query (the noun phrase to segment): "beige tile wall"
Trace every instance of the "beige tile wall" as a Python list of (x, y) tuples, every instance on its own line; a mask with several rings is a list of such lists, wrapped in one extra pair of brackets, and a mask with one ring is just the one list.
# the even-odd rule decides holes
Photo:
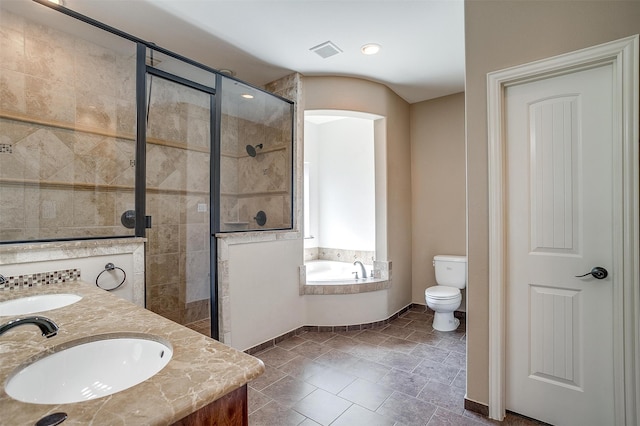
[(102, 46), (85, 41), (3, 10), (0, 16), (0, 33), (3, 42), (0, 51), (0, 117), (0, 144), (7, 148), (0, 155), (0, 240), (88, 237), (134, 234), (120, 224), (120, 213), (133, 207), (134, 170), (130, 161), (134, 159), (135, 146), (131, 136), (135, 129), (135, 81), (135, 45), (128, 51), (117, 53)]
[[(135, 103), (135, 44), (126, 52), (112, 50), (77, 38), (3, 10), (0, 14), (0, 117), (0, 186), (0, 240), (50, 239), (134, 234), (120, 224), (120, 214), (134, 208), (134, 173), (136, 116)], [(149, 188), (147, 214), (153, 217), (153, 228), (148, 231), (146, 266), (147, 272), (147, 308), (179, 322), (186, 323), (209, 317), (209, 187), (210, 159), (209, 96), (193, 93), (165, 80), (152, 78), (148, 129), (147, 182)], [(198, 205), (206, 205), (206, 211), (198, 213)]]
[[(151, 88), (148, 129), (147, 173), (147, 214), (152, 216), (153, 226), (147, 232), (148, 242), (147, 267), (147, 307), (153, 311), (182, 324), (192, 323), (209, 317), (210, 249), (209, 243), (210, 153), (209, 95), (154, 77)], [(156, 143), (167, 143), (173, 146), (160, 145)], [(199, 211), (198, 206), (205, 207), (204, 211)]]
[[(135, 160), (135, 45), (123, 52), (88, 42), (3, 10), (0, 19), (0, 240), (51, 239), (134, 234), (120, 224), (120, 214), (134, 208)], [(148, 232), (146, 265), (147, 275), (147, 307), (178, 322), (189, 323), (209, 316), (209, 193), (210, 155), (209, 98), (158, 78), (152, 78), (146, 83), (151, 92), (147, 150), (148, 188), (147, 213), (153, 217), (153, 227)], [(253, 218), (260, 209), (267, 213), (267, 228), (285, 228), (291, 226), (291, 134), (288, 104), (275, 106), (265, 97), (262, 117), (256, 122), (242, 118), (238, 110), (223, 117), (223, 185), (222, 214), (225, 220), (248, 223), (240, 226), (230, 225), (229, 230), (259, 228)], [(246, 155), (245, 144), (264, 146), (255, 159)], [(283, 86), (277, 89), (284, 93), (291, 88)], [(94, 39), (114, 37), (105, 33)], [(206, 211), (198, 211), (203, 204)]]
[[(268, 114), (266, 108), (261, 120), (257, 122), (233, 116), (233, 110), (222, 116), (221, 139), (222, 150), (221, 167), (222, 172), (221, 181), (221, 227), (222, 231), (251, 230), (265, 228), (286, 228), (291, 226), (291, 150), (291, 138), (290, 117), (287, 109), (276, 109)], [(254, 218), (259, 211), (264, 211), (267, 216), (267, 222), (264, 227), (258, 226)], [(248, 156), (245, 145), (255, 146), (262, 143), (262, 149), (258, 149), (255, 157)]]

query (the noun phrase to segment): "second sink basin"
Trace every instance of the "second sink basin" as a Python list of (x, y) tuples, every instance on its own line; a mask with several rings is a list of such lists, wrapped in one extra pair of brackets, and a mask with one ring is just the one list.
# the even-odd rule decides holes
[(45, 295), (37, 295), (19, 298), (6, 301), (0, 303), (0, 316), (7, 316), (24, 315), (56, 309), (72, 304), (82, 299), (81, 296), (74, 294), (47, 294)]
[(15, 370), (6, 382), (5, 391), (12, 398), (23, 402), (39, 404), (64, 404), (85, 401), (113, 394), (129, 388), (152, 377), (165, 367), (173, 356), (172, 346), (161, 338), (137, 333), (119, 333), (95, 336), (65, 343), (52, 349), (53, 353), (47, 352), (35, 357)]

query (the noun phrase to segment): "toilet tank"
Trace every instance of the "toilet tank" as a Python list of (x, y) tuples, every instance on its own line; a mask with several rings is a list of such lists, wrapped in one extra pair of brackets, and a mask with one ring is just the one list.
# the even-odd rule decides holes
[(444, 255), (438, 255), (434, 257), (433, 263), (435, 270), (436, 281), (438, 285), (450, 286), (462, 289), (466, 287), (466, 264), (467, 260), (466, 256)]

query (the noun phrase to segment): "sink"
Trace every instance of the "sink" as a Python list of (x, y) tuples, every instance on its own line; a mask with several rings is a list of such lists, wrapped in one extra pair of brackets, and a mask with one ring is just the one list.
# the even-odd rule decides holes
[(170, 343), (158, 337), (136, 333), (118, 333), (93, 336), (68, 342), (36, 356), (19, 367), (11, 374), (5, 385), (5, 391), (12, 398), (22, 402), (38, 404), (62, 404), (80, 402), (103, 397), (125, 390), (150, 378), (163, 369), (172, 357), (173, 351)]
[(37, 295), (10, 300), (0, 303), (0, 316), (7, 316), (24, 315), (56, 309), (75, 303), (83, 298), (81, 296), (73, 294), (48, 294), (44, 295)]

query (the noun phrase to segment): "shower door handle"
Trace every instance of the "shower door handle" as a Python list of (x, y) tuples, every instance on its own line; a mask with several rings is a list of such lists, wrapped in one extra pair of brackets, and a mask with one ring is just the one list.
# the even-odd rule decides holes
[[(133, 210), (126, 210), (121, 216), (121, 222), (123, 226), (129, 229), (135, 228), (136, 219), (135, 221), (136, 212)], [(152, 216), (145, 216), (145, 228), (152, 228)]]

